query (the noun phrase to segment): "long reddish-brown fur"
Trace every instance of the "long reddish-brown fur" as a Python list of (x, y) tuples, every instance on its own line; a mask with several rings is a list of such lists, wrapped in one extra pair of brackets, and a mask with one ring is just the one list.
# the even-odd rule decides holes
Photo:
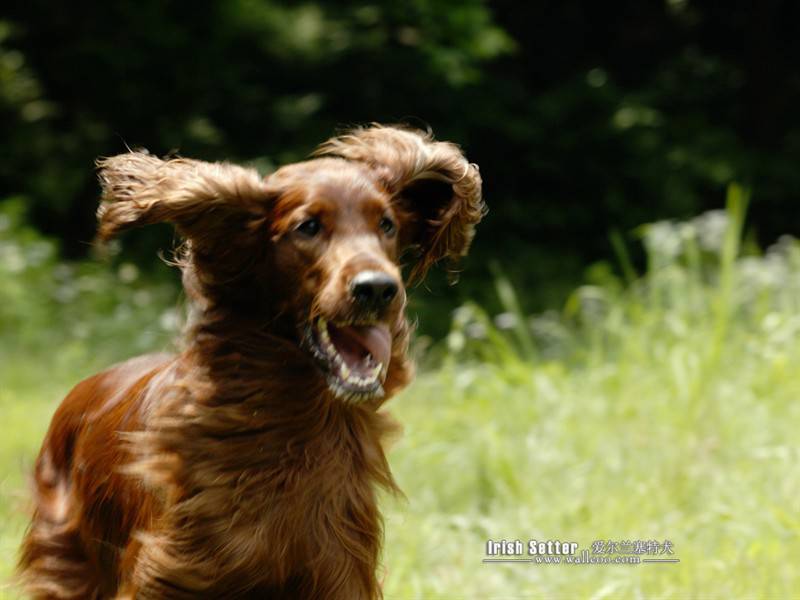
[[(182, 159), (162, 160), (139, 151), (98, 161), (104, 196), (98, 213), (100, 238), (108, 239), (129, 228), (157, 222), (172, 222), (184, 240), (178, 259), (194, 312), (179, 354), (135, 358), (77, 384), (56, 411), (35, 466), (35, 511), (21, 550), (20, 576), (33, 598), (272, 598), (369, 599), (381, 596), (377, 572), (382, 533), (375, 488), (396, 489), (381, 443), (396, 427), (380, 406), (411, 380), (404, 291), (367, 316), (391, 330), (391, 353), (379, 393), (352, 398), (337, 392), (304, 345), (303, 328), (316, 318), (347, 320), (368, 319), (352, 298), (352, 278), (366, 270), (401, 282), (400, 263), (407, 260), (410, 278), (421, 279), (432, 263), (464, 255), (484, 210), (479, 173), (453, 144), (435, 142), (429, 134), (403, 128), (372, 125), (328, 140), (310, 161), (285, 166), (266, 178), (242, 167)], [(298, 234), (298, 223), (313, 214), (325, 234)]]

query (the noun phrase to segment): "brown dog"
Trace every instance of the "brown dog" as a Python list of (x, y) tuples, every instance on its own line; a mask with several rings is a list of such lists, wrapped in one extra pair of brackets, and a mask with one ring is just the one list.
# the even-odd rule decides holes
[(178, 255), (184, 284), (195, 311), (180, 354), (138, 357), (77, 384), (56, 412), (36, 464), (36, 510), (22, 549), (20, 571), (28, 591), (36, 598), (306, 598), (355, 600), (381, 596), (376, 571), (382, 531), (375, 486), (396, 490), (380, 441), (393, 427), (379, 406), (408, 383), (413, 371), (406, 354), (409, 336), (399, 259), (409, 255), (409, 280), (420, 280), (435, 261), (463, 256), (484, 210), (477, 167), (468, 163), (455, 145), (437, 142), (423, 132), (372, 125), (324, 142), (310, 161), (285, 166), (263, 180), (253, 169), (181, 159), (161, 160), (139, 151), (99, 161), (103, 198), (98, 214), (100, 238), (108, 239), (129, 228), (157, 222), (173, 222), (185, 242)]

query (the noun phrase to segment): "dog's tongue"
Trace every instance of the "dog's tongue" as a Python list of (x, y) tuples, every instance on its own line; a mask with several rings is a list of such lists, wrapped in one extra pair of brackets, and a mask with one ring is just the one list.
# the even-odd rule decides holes
[(377, 364), (387, 365), (389, 361), (391, 352), (391, 334), (387, 325), (380, 324), (366, 326), (356, 325), (339, 327), (330, 325), (329, 330), (332, 341), (342, 355), (349, 359), (360, 362), (364, 357), (365, 352), (369, 353)]

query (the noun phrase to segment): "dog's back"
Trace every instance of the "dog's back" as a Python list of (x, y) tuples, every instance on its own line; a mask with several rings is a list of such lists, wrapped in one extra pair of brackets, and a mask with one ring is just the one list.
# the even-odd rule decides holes
[(36, 597), (71, 598), (106, 598), (116, 592), (122, 551), (127, 545), (131, 531), (150, 518), (149, 499), (135, 482), (119, 471), (108, 471), (108, 465), (122, 466), (131, 462), (121, 434), (139, 428), (146, 417), (145, 408), (141, 404), (144, 388), (173, 361), (169, 355), (160, 354), (139, 357), (114, 366), (81, 382), (74, 387), (56, 411), (36, 462), (34, 478), (35, 513), (23, 543), (20, 561), (21, 575), (29, 592)]

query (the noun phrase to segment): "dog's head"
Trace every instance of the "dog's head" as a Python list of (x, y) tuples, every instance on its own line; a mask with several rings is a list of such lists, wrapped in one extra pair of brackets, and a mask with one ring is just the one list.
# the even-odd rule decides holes
[(401, 268), (407, 266), (407, 282), (421, 281), (430, 266), (442, 259), (455, 261), (467, 252), (475, 225), (484, 214), (479, 172), (454, 145), (435, 141), (426, 133), (393, 127), (373, 126), (352, 131), (321, 144), (312, 160), (285, 166), (263, 180), (255, 171), (237, 166), (180, 159), (161, 160), (140, 151), (99, 160), (103, 197), (98, 214), (100, 238), (107, 239), (126, 229), (156, 222), (172, 222), (186, 241), (181, 261), (185, 285), (203, 313), (241, 318), (291, 340), (307, 351), (325, 375), (330, 388), (338, 397), (359, 401), (381, 396), (404, 356), (408, 331), (403, 314), (406, 299)]

